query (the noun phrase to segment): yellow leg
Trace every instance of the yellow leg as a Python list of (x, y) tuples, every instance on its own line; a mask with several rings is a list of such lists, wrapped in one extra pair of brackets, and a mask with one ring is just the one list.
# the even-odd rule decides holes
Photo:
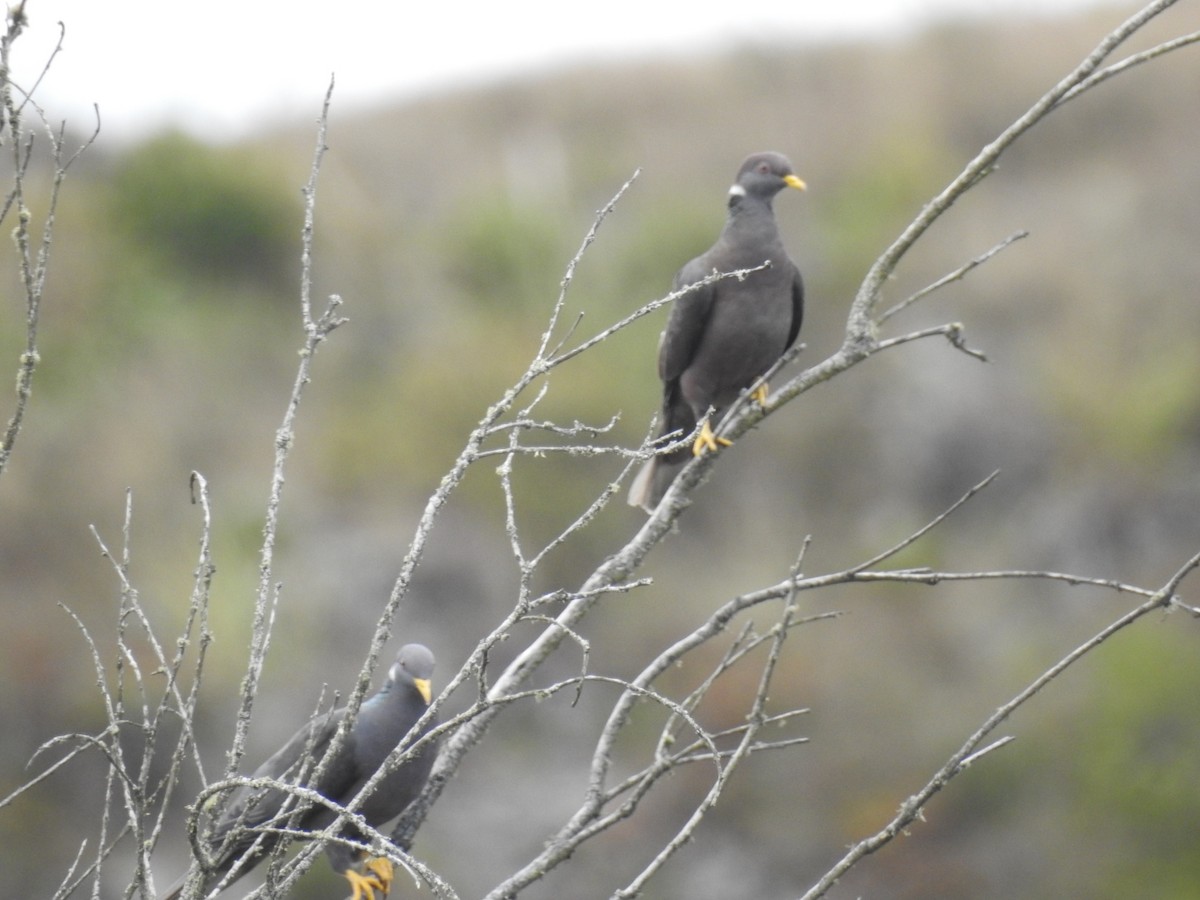
[(704, 451), (716, 452), (720, 446), (731, 446), (732, 442), (726, 438), (715, 436), (707, 419), (703, 424), (700, 432), (693, 444), (693, 456), (700, 456)]
[(349, 881), (352, 889), (352, 900), (375, 900), (374, 888), (378, 885), (374, 877), (365, 877), (351, 869), (343, 873), (344, 877)]
[(765, 406), (768, 396), (768, 386), (766, 382), (763, 382), (750, 394), (751, 398), (758, 402), (760, 406)]
[(374, 881), (385, 897), (389, 892), (394, 878), (394, 867), (390, 860), (385, 857), (376, 857), (368, 860), (365, 864), (365, 868), (372, 874), (369, 880)]
[(352, 900), (375, 900), (375, 892), (380, 891), (380, 897), (386, 897), (389, 892), (394, 876), (393, 864), (387, 858), (377, 857), (368, 860), (365, 864), (365, 868), (370, 874), (362, 875), (352, 869), (343, 873), (351, 885), (353, 891)]

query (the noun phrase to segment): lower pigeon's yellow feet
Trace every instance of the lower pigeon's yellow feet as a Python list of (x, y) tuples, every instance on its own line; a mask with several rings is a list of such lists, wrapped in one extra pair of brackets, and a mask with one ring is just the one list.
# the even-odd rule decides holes
[(750, 397), (756, 401), (757, 401), (760, 406), (765, 406), (768, 396), (768, 386), (765, 381), (751, 392)]
[(379, 885), (374, 877), (365, 877), (351, 869), (344, 872), (344, 876), (350, 883), (352, 890), (352, 900), (375, 900), (375, 888)]
[(373, 879), (378, 882), (379, 887), (385, 894), (389, 892), (391, 884), (394, 878), (394, 868), (392, 863), (387, 857), (373, 857), (365, 862), (365, 869), (372, 873)]
[(386, 897), (389, 892), (394, 876), (394, 869), (392, 863), (386, 857), (376, 857), (368, 860), (365, 864), (365, 868), (370, 874), (362, 875), (352, 869), (345, 871), (344, 875), (350, 883), (353, 891), (352, 900), (375, 900), (375, 892), (379, 890), (381, 898)]
[(707, 419), (703, 424), (700, 432), (693, 444), (693, 456), (700, 456), (704, 451), (716, 452), (720, 446), (731, 446), (732, 442), (725, 438), (715, 436)]

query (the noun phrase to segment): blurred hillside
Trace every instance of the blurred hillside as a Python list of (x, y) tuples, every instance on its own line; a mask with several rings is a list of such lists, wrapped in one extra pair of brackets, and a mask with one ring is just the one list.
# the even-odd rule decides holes
[[(787, 152), (810, 190), (778, 198), (782, 232), (809, 285), (801, 364), (811, 365), (838, 347), (850, 300), (868, 266), (936, 190), (1079, 60), (1125, 15), (1109, 9), (1076, 19), (947, 24), (906, 43), (740, 47), (720, 55), (585, 68), (369, 111), (334, 109), (317, 205), (316, 295), (341, 294), (349, 321), (319, 350), (288, 476), (276, 568), (283, 595), (249, 755), (261, 760), (310, 712), (323, 685), (348, 690), (424, 503), (486, 408), (526, 368), (570, 260), (599, 209), (637, 169), (641, 172), (575, 273), (566, 314), (588, 335), (668, 290), (675, 269), (710, 243), (723, 221), (725, 192), (741, 158), (757, 149)], [(957, 320), (987, 365), (931, 341), (887, 353), (802, 397), (726, 454), (674, 536), (647, 561), (653, 587), (611, 601), (586, 622), (594, 670), (625, 675), (727, 598), (784, 578), (806, 534), (814, 539), (804, 567), (810, 575), (860, 562), (916, 529), (996, 468), (1001, 478), (903, 560), (958, 570), (1045, 568), (1157, 587), (1200, 545), (1200, 167), (1196, 160), (1200, 53), (1188, 49), (1118, 78), (1052, 115), (915, 248), (887, 293), (895, 303), (1022, 228), (1031, 236), (889, 323), (892, 335)], [(231, 147), (166, 133), (119, 154), (98, 143), (71, 173), (60, 205), (31, 411), (0, 491), (0, 585), (10, 626), (0, 631), (3, 794), (27, 778), (26, 761), (51, 736), (103, 727), (91, 654), (60, 602), (78, 613), (101, 648), (110, 648), (120, 587), (88, 528), (119, 549), (126, 488), (132, 490), (131, 577), (166, 641), (178, 631), (188, 601), (200, 530), (187, 476), (198, 469), (212, 486), (216, 566), (213, 648), (199, 734), (211, 777), (224, 764), (244, 661), (273, 446), (302, 341), (297, 296), (301, 200), (316, 129), (308, 122)], [(743, 769), (708, 824), (653, 885), (654, 898), (794, 896), (893, 811), (993, 709), (1132, 603), (1114, 594), (1027, 582), (829, 591), (804, 597), (804, 611), (846, 610), (844, 617), (800, 630), (790, 646), (781, 705), (810, 705), (809, 745)], [(1018, 741), (973, 769), (932, 805), (929, 820), (845, 879), (830, 897), (1189, 897), (1200, 876), (1193, 840), (1200, 818), (1197, 626), (1174, 616), (1121, 635), (1009, 724)], [(432, 812), (415, 849), (465, 897), (479, 895), (535, 852), (586, 786), (580, 764), (599, 730), (600, 696), (572, 708), (556, 702), (504, 716)], [(402, 636), (434, 647), (443, 680), (511, 602), (515, 580), (494, 471), (479, 465), (446, 508), (401, 618)], [(98, 758), (74, 764), (0, 817), (8, 894), (48, 897), (98, 816), (103, 766)], [(659, 400), (654, 358), (663, 311), (571, 363), (553, 378), (541, 415), (600, 424), (620, 414), (611, 442), (637, 445)], [(529, 898), (597, 896), (645, 865), (644, 848), (672, 833), (696, 783), (671, 786), (651, 822), (633, 821), (579, 854), (561, 878), (527, 891)], [(620, 471), (612, 459), (547, 457), (517, 467), (527, 537), (548, 539)], [(572, 588), (642, 522), (642, 513), (615, 503), (544, 569), (539, 589)], [(23, 346), (23, 314), (9, 273), (0, 318), (0, 359), (15, 362)], [(1196, 8), (1184, 4), (1138, 38), (1133, 50), (1200, 27)], [(183, 866), (182, 809), (178, 834), (155, 859), (159, 885)], [(325, 897), (342, 888), (320, 862), (296, 896)]]

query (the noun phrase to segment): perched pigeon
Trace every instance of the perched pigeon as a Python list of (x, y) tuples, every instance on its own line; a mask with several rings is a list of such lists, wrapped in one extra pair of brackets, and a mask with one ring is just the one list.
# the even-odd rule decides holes
[[(770, 267), (750, 274), (743, 280), (726, 277), (699, 288), (676, 300), (660, 342), (658, 370), (664, 385), (661, 435), (687, 436), (711, 409), (713, 412), (691, 447), (649, 459), (630, 488), (629, 503), (652, 512), (687, 459), (729, 442), (714, 436), (708, 421), (717, 421), (744, 390), (766, 372), (796, 340), (803, 316), (803, 286), (801, 276), (781, 242), (772, 206), (775, 195), (786, 187), (805, 189), (786, 158), (779, 153), (762, 152), (745, 159), (729, 192), (727, 221), (716, 243), (705, 253), (686, 264), (673, 279), (677, 291), (712, 274), (755, 268), (769, 261)], [(760, 403), (767, 397), (765, 384), (754, 393)]]
[[(254, 772), (253, 778), (271, 778), (290, 783), (301, 777), (301, 783), (341, 805), (349, 803), (418, 721), (430, 704), (434, 656), (426, 646), (412, 643), (401, 648), (382, 688), (361, 705), (358, 716), (335, 758), (329, 762), (319, 783), (309, 783), (347, 711), (344, 707), (314, 718)], [(206, 839), (219, 864), (205, 875), (203, 897), (236, 865), (240, 865), (234, 880), (254, 868), (278, 846), (281, 835), (250, 830), (261, 827), (287, 828), (295, 802), (282, 809), (289, 795), (284, 790), (243, 786), (232, 791), (223, 811), (209, 828)], [(430, 743), (416, 756), (387, 775), (356, 811), (375, 828), (398, 816), (419, 793), (428, 777), (437, 749)], [(333, 867), (350, 881), (355, 900), (375, 900), (375, 890), (385, 897), (392, 881), (392, 865), (385, 857), (366, 860), (363, 875), (357, 869), (360, 854), (343, 845), (331, 842), (325, 850)], [(298, 830), (316, 832), (328, 826), (336, 816), (324, 806), (313, 806), (290, 824)], [(163, 895), (163, 900), (176, 900), (185, 884), (183, 878)], [(347, 826), (340, 835), (352, 839), (362, 838), (353, 826)], [(253, 854), (248, 861), (239, 863), (248, 850)]]

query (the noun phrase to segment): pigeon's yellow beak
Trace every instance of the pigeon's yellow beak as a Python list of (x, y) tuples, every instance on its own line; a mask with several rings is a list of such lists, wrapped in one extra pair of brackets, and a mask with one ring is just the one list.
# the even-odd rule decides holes
[(431, 682), (427, 679), (413, 679), (413, 683), (427, 704), (431, 703)]
[(805, 182), (794, 174), (791, 174), (784, 176), (784, 182), (790, 187), (800, 190), (805, 190), (806, 186)]

